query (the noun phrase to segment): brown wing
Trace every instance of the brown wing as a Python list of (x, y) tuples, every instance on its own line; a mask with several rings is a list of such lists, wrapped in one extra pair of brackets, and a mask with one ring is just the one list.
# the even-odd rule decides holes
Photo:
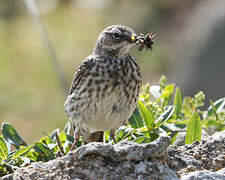
[(79, 67), (77, 71), (75, 73), (73, 78), (71, 87), (69, 93), (69, 95), (71, 95), (82, 79), (83, 75), (84, 77), (85, 72), (89, 70), (94, 65), (94, 61), (92, 57), (90, 56), (88, 57), (87, 57)]

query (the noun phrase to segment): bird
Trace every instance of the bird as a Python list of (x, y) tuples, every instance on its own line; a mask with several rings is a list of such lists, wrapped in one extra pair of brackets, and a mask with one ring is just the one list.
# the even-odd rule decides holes
[(99, 35), (92, 53), (84, 59), (76, 71), (74, 75), (69, 93), (64, 105), (67, 116), (74, 128), (74, 141), (71, 148), (71, 152), (82, 134), (84, 143), (95, 141), (102, 140), (101, 136), (104, 131), (110, 130), (110, 134), (114, 139), (114, 134), (117, 129), (126, 122), (133, 112), (136, 106), (142, 81), (140, 68), (136, 61), (129, 53), (130, 49), (134, 46), (137, 38), (138, 37), (132, 28), (121, 25), (112, 25), (105, 28)]

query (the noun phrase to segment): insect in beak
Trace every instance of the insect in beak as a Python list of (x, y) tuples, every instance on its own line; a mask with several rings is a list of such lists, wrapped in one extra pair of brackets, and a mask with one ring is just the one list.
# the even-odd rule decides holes
[(141, 51), (145, 46), (146, 50), (148, 49), (151, 50), (152, 48), (153, 43), (154, 45), (154, 41), (153, 39), (156, 35), (157, 34), (149, 33), (145, 35), (143, 34), (142, 34), (136, 37), (135, 40), (136, 45), (139, 45), (139, 51)]

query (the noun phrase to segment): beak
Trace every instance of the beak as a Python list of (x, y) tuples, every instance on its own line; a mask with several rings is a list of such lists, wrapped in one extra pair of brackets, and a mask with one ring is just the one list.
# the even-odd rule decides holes
[(132, 42), (133, 41), (136, 39), (134, 35), (132, 35), (131, 38)]
[(134, 33), (130, 34), (132, 33), (127, 34), (129, 33), (125, 33), (123, 36), (123, 39), (127, 40), (129, 43), (133, 43), (132, 44), (137, 42), (137, 38), (138, 36)]
[(137, 41), (137, 37), (139, 37), (135, 34), (132, 34), (131, 38), (131, 42), (134, 43)]

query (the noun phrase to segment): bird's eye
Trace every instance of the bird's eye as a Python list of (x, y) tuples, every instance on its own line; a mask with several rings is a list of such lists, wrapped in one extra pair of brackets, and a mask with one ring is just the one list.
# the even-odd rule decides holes
[(112, 35), (113, 38), (117, 40), (120, 39), (120, 34), (118, 32), (114, 32)]

